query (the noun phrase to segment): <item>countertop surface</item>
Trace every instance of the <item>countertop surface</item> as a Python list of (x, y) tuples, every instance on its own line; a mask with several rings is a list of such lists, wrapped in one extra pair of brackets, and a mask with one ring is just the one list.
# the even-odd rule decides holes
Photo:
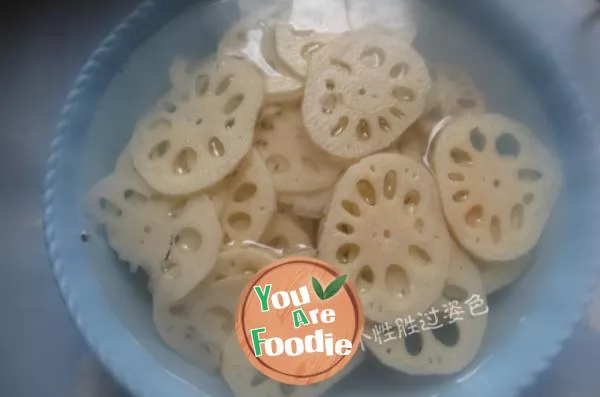
[[(137, 0), (49, 1), (21, 2), (21, 8), (2, 15), (0, 23), (0, 119), (0, 184), (2, 189), (0, 239), (2, 275), (0, 279), (0, 396), (114, 397), (127, 395), (106, 373), (90, 352), (71, 319), (62, 301), (48, 262), (42, 231), (42, 186), (48, 146), (61, 105), (76, 74), (98, 42), (119, 20), (137, 4)], [(522, 396), (527, 397), (597, 397), (600, 389), (600, 378), (597, 371), (600, 360), (600, 294), (596, 295), (595, 302), (553, 363)]]

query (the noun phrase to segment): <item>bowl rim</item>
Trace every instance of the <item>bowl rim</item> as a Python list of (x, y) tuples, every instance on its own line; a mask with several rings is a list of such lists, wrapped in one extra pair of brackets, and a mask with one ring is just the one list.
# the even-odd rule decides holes
[[(186, 6), (203, 0), (178, 0), (174, 1), (146, 0), (119, 24), (95, 50), (81, 71), (68, 95), (56, 128), (55, 137), (50, 145), (50, 153), (44, 185), (44, 231), (51, 264), (64, 301), (72, 317), (91, 348), (114, 377), (134, 395), (148, 397), (164, 397), (167, 393), (185, 397), (208, 396), (204, 392), (167, 371), (142, 345), (137, 342), (112, 311), (99, 284), (86, 266), (78, 266), (72, 258), (77, 249), (78, 234), (67, 233), (67, 225), (74, 222), (61, 222), (61, 217), (73, 220), (72, 208), (58, 200), (62, 184), (67, 182), (72, 175), (69, 170), (77, 158), (78, 139), (66, 139), (72, 135), (80, 137), (85, 134), (89, 125), (89, 114), (113, 76), (126, 61), (128, 52), (135, 48), (173, 16), (181, 12)], [(521, 369), (528, 366), (519, 377), (511, 376), (502, 391), (502, 396), (514, 396), (534, 381), (536, 375), (548, 367), (552, 358), (560, 351), (564, 342), (571, 333), (575, 324), (583, 314), (583, 305), (591, 299), (595, 277), (583, 276), (587, 280), (579, 282), (585, 289), (577, 300), (572, 302), (572, 308), (577, 307), (558, 329), (542, 340), (543, 345), (538, 346), (537, 354), (518, 365)], [(581, 103), (572, 105), (578, 109), (583, 125), (592, 131), (592, 110)], [(562, 61), (554, 58), (551, 66), (558, 75), (563, 76), (562, 82), (575, 80)], [(530, 26), (528, 41), (534, 44), (537, 40)], [(537, 43), (537, 47), (548, 51), (548, 45)], [(517, 19), (514, 14), (507, 12), (503, 17)], [(574, 87), (561, 87), (572, 93)]]

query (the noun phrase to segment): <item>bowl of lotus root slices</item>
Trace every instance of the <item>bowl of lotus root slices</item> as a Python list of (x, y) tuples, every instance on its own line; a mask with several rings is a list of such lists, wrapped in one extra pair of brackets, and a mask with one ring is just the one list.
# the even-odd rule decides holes
[[(565, 82), (560, 62), (550, 60), (549, 51), (500, 6), (427, 1), (299, 0), (288, 2), (178, 1), (142, 3), (101, 45), (80, 74), (67, 103), (53, 143), (46, 186), (46, 231), (50, 257), (67, 305), (89, 343), (111, 372), (135, 395), (144, 396), (438, 396), (514, 396), (550, 362), (580, 315), (593, 278), (597, 167), (584, 165), (594, 160), (594, 135), (583, 106)], [(234, 335), (234, 314), (239, 295), (252, 275), (272, 262), (294, 254), (322, 259), (346, 275), (356, 288), (363, 306), (365, 328), (360, 351), (344, 371), (327, 381), (308, 386), (282, 385), (259, 374), (241, 353)]]

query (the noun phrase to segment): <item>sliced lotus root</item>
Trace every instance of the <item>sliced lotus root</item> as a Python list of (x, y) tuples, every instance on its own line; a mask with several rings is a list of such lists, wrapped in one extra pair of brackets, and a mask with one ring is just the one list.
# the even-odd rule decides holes
[(279, 251), (284, 254), (296, 253), (300, 251), (312, 249), (312, 243), (310, 237), (302, 228), (291, 216), (284, 214), (275, 214), (265, 233), (261, 237), (260, 242)]
[(498, 263), (494, 262), (478, 261), (476, 263), (480, 271), (485, 291), (489, 295), (506, 287), (517, 280), (531, 267), (533, 260), (533, 251), (532, 251), (519, 258), (510, 261)]
[(162, 193), (172, 195), (188, 194), (213, 185), (232, 172), (251, 147), (255, 124), (263, 97), (262, 77), (245, 61), (228, 58), (212, 64), (192, 75), (190, 83), (194, 88), (188, 99), (171, 95), (159, 103), (158, 107), (138, 123), (131, 145), (135, 167), (151, 186)]
[(88, 197), (88, 206), (91, 217), (97, 222), (105, 226), (109, 243), (122, 260), (129, 262), (134, 270), (139, 266), (147, 272), (154, 286), (162, 290), (176, 300), (188, 292), (209, 273), (214, 265), (220, 245), (222, 232), (213, 206), (208, 198), (202, 195), (187, 199), (171, 199), (157, 198), (145, 183), (130, 166), (129, 173), (126, 166), (122, 166), (119, 171), (107, 177), (92, 188)]
[(324, 381), (309, 385), (296, 386), (277, 382), (260, 373), (249, 361), (243, 352), (235, 334), (224, 344), (221, 360), (221, 373), (235, 397), (317, 397), (322, 395), (330, 388), (352, 372), (364, 361), (365, 354), (359, 349), (353, 358), (339, 373)]
[(349, 22), (352, 29), (356, 30), (373, 25), (384, 26), (394, 31), (394, 34), (408, 42), (412, 42), (417, 35), (416, 18), (415, 12), (407, 1), (388, 0), (379, 0), (376, 2), (369, 0), (347, 0)]
[(263, 111), (256, 128), (254, 148), (260, 153), (271, 173), (277, 192), (292, 193), (298, 193), (311, 192), (333, 186), (343, 167), (339, 161), (334, 161), (312, 143), (304, 127), (301, 112), (297, 103), (268, 105)]
[(313, 141), (328, 153), (345, 159), (355, 159), (382, 150), (394, 142), (422, 114), (431, 83), (428, 71), (422, 58), (408, 43), (380, 29), (373, 29), (355, 32), (332, 41), (315, 54), (310, 62), (303, 106), (303, 116), (306, 128)]
[(433, 158), (444, 211), (449, 225), (458, 242), (469, 252), (480, 259), (491, 261), (507, 261), (518, 258), (531, 250), (538, 241), (555, 202), (561, 183), (560, 170), (552, 155), (525, 126), (500, 115), (487, 114), (483, 115), (465, 116), (448, 125), (438, 138), (433, 154)]
[(349, 168), (335, 187), (328, 214), (320, 238), (319, 247), (319, 257), (346, 273), (357, 287), (363, 304), (365, 316), (374, 321), (387, 321), (428, 308), (440, 294), (448, 271), (451, 241), (445, 226), (434, 180), (424, 167), (408, 158), (395, 154), (378, 154), (366, 158)]
[(311, 30), (298, 30), (288, 23), (283, 24), (279, 24), (274, 28), (275, 42), (275, 48), (279, 57), (286, 66), (291, 70), (300, 78), (305, 78), (307, 73), (308, 63), (313, 54), (329, 42), (339, 36), (335, 34), (318, 32)]
[[(453, 251), (449, 275), (441, 297), (436, 302), (427, 312), (413, 313), (411, 318), (416, 322), (418, 332), (382, 343), (371, 340), (365, 340), (368, 347), (383, 364), (410, 375), (453, 374), (464, 369), (475, 357), (481, 345), (487, 324), (487, 305), (481, 277), (477, 268), (464, 253), (455, 247)], [(388, 324), (394, 327), (398, 325), (406, 327), (405, 323), (399, 321)], [(452, 307), (457, 308), (451, 316)], [(372, 327), (373, 323), (364, 326)]]
[(225, 34), (219, 45), (219, 54), (247, 59), (260, 71), (264, 79), (265, 91), (265, 98), (270, 101), (298, 99), (302, 95), (303, 83), (288, 74), (283, 73), (274, 60), (272, 54), (275, 44), (271, 37), (266, 36), (267, 24), (263, 19), (249, 18), (238, 22)]
[(252, 247), (234, 247), (223, 250), (219, 255), (215, 266), (211, 272), (203, 282), (210, 284), (237, 275), (251, 276), (255, 274), (264, 267), (273, 262), (276, 258), (273, 254), (264, 249)]
[(479, 90), (469, 75), (465, 72), (459, 69), (453, 67), (442, 65), (437, 65), (433, 67), (432, 78), (433, 83), (428, 102), (425, 114), (419, 118), (416, 124), (416, 129), (423, 135), (429, 136), (436, 124), (440, 122), (443, 118), (448, 116), (457, 117), (468, 114), (481, 114), (486, 112), (486, 105), (484, 96)]
[(281, 212), (294, 215), (312, 219), (321, 219), (325, 213), (326, 206), (331, 197), (332, 189), (328, 188), (323, 190), (312, 192), (297, 194), (278, 194), (277, 199), (281, 208)]
[(225, 198), (221, 219), (222, 228), (230, 239), (235, 242), (252, 241), (257, 241), (266, 229), (273, 215), (276, 211), (276, 195), (270, 173), (261, 157), (255, 150), (251, 150), (239, 168), (237, 174), (232, 181)]
[(242, 290), (249, 280), (248, 276), (237, 275), (208, 285), (204, 284), (198, 286), (182, 299), (174, 302), (167, 299), (159, 293), (154, 295), (153, 304), (153, 313), (154, 321), (163, 340), (175, 350), (192, 361), (207, 365), (213, 369), (218, 367), (221, 350), (223, 344), (233, 332), (236, 306)]

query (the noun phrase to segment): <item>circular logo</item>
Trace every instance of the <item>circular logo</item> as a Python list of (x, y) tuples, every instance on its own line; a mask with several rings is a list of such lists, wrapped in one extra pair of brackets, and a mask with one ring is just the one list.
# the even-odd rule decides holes
[(276, 262), (263, 269), (254, 276), (242, 293), (236, 315), (236, 333), (243, 350), (250, 362), (261, 372), (272, 379), (286, 384), (307, 385), (325, 380), (341, 371), (357, 351), (364, 326), (362, 307), (355, 289), (346, 279), (346, 275), (340, 273), (322, 261), (306, 257), (290, 257)]

